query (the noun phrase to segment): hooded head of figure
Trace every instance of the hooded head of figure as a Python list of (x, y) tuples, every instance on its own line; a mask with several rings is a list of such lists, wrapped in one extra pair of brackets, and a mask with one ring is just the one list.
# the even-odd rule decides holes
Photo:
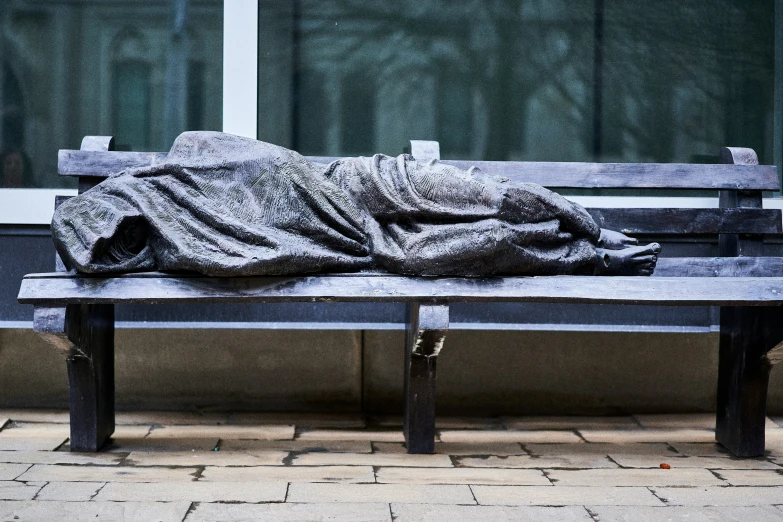
[(103, 191), (99, 186), (76, 198), (71, 199), (60, 205), (54, 214), (52, 224), (53, 238), (58, 252), (68, 267), (86, 273), (120, 272), (153, 270), (155, 265), (153, 250), (149, 245), (150, 229), (144, 217), (126, 200), (102, 194), (102, 197), (90, 197)]

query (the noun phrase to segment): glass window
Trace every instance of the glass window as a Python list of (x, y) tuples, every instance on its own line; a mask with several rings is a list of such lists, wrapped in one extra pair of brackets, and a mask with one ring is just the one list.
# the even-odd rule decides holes
[(176, 136), (185, 129), (222, 129), (222, 78), (223, 0), (171, 0), (92, 2), (77, 0), (42, 2), (35, 0), (0, 1), (0, 184), (0, 188), (73, 187), (76, 181), (57, 177), (57, 150), (63, 148), (78, 149), (83, 135), (114, 135), (118, 149), (154, 151), (167, 150)]
[(390, 2), (382, 0), (268, 0), (259, 6), (259, 138), (315, 155), (399, 154), (410, 138), (440, 140), (442, 157), (502, 160), (695, 162), (713, 160), (720, 145), (748, 146), (756, 149), (762, 162), (772, 163), (773, 81), (773, 0), (665, 0), (643, 3), (620, 0), (517, 0), (446, 2), (439, 0)]

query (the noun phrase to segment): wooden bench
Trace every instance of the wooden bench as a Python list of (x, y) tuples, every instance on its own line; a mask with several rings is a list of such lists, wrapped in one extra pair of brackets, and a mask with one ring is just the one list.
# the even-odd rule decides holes
[[(114, 429), (114, 304), (132, 303), (383, 302), (407, 303), (404, 433), (409, 453), (430, 453), (434, 451), (436, 363), (448, 331), (450, 302), (529, 302), (699, 306), (720, 306), (720, 342), (716, 439), (736, 456), (755, 456), (763, 454), (767, 387), (770, 368), (783, 352), (779, 345), (783, 339), (783, 257), (764, 257), (764, 237), (783, 234), (781, 211), (762, 209), (762, 191), (780, 189), (776, 167), (760, 165), (751, 149), (725, 148), (720, 151), (721, 164), (616, 164), (443, 161), (464, 168), (475, 165), (484, 171), (520, 182), (533, 182), (555, 189), (718, 189), (721, 208), (697, 209), (589, 209), (601, 226), (644, 238), (718, 237), (720, 257), (661, 258), (654, 277), (607, 277), (571, 276), (466, 278), (422, 278), (373, 273), (308, 275), (292, 277), (211, 278), (197, 275), (138, 273), (111, 277), (82, 275), (67, 271), (58, 257), (56, 273), (26, 275), (22, 282), (18, 302), (34, 305), (34, 330), (66, 355), (70, 390), (71, 450), (96, 451), (106, 443)], [(59, 174), (79, 177), (79, 192), (87, 190), (110, 173), (163, 161), (167, 153), (113, 152), (111, 137), (85, 137), (80, 151), (60, 150)], [(418, 159), (438, 158), (437, 142), (411, 142), (411, 154)], [(335, 158), (309, 158), (317, 162), (327, 162)]]

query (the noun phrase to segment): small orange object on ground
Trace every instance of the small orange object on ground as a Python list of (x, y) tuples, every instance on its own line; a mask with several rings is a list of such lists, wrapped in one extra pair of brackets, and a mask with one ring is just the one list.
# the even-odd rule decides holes
[(669, 464), (665, 463), (661, 463), (660, 466), (661, 469), (671, 469), (671, 466)]

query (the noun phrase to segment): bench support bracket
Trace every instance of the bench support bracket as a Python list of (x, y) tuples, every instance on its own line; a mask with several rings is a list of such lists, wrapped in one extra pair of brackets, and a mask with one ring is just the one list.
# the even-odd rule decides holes
[(407, 308), (405, 360), (404, 375), (405, 406), (403, 428), (408, 453), (434, 453), (435, 421), (436, 368), (437, 357), (443, 345), (449, 324), (449, 304), (440, 304), (408, 303)]
[(36, 332), (61, 352), (66, 358), (69, 382), (70, 430), (70, 451), (96, 451), (105, 445), (115, 428), (114, 344), (114, 305), (69, 305), (65, 308), (36, 307), (34, 315), (34, 327)]
[(721, 324), (718, 383), (716, 437), (718, 442), (737, 457), (752, 457), (764, 455), (765, 445), (766, 402), (770, 370), (781, 354), (777, 347), (783, 338), (782, 311), (777, 307), (722, 307), (721, 312)]

